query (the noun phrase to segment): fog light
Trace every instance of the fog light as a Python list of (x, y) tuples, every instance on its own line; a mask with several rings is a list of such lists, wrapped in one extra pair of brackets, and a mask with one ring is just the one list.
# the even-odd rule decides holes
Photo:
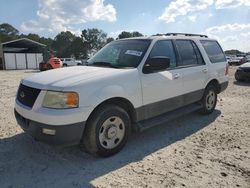
[(44, 134), (51, 135), (55, 135), (56, 134), (56, 130), (52, 129), (43, 128), (42, 131)]

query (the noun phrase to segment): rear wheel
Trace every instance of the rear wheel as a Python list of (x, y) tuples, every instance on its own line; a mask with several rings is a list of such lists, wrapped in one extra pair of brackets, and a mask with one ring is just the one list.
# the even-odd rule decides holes
[(64, 62), (63, 67), (67, 67), (67, 63), (66, 65)]
[(208, 85), (205, 90), (205, 91), (201, 100), (202, 107), (200, 111), (203, 114), (209, 114), (213, 112), (216, 106), (217, 102), (217, 96), (216, 87), (213, 85)]
[(84, 150), (91, 154), (99, 155), (104, 157), (113, 155), (121, 150), (127, 142), (131, 127), (130, 119), (128, 114), (125, 110), (118, 106), (114, 105), (106, 105), (97, 109), (91, 116), (87, 123), (86, 128), (83, 135), (83, 142)]

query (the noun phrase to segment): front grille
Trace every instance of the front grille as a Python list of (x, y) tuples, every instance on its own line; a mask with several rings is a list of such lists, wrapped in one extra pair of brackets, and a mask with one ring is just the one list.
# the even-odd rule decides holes
[(17, 100), (24, 105), (25, 105), (32, 108), (41, 90), (39, 89), (34, 88), (26, 86), (22, 84), (20, 84), (17, 94)]

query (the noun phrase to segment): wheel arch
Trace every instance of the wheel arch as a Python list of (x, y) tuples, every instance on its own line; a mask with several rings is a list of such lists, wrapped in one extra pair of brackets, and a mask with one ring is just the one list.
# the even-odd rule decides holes
[(113, 104), (118, 106), (124, 109), (128, 114), (131, 120), (131, 124), (132, 123), (137, 121), (136, 111), (133, 105), (128, 99), (121, 97), (112, 97), (114, 98), (110, 98), (105, 100), (96, 106), (92, 112), (90, 114), (87, 120), (88, 123), (88, 121), (95, 111), (102, 106), (110, 104)]
[(213, 79), (211, 80), (207, 83), (206, 88), (210, 85), (214, 85), (215, 87), (217, 95), (219, 92), (220, 94), (221, 88), (219, 82), (217, 79)]

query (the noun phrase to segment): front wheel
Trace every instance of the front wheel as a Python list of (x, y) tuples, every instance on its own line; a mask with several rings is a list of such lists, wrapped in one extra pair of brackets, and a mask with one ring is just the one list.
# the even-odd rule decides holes
[(83, 135), (83, 144), (85, 151), (91, 154), (98, 155), (105, 157), (110, 156), (118, 152), (123, 148), (127, 141), (129, 136), (131, 127), (130, 118), (128, 114), (125, 110), (118, 106), (114, 105), (106, 105), (98, 108), (91, 116), (87, 123), (86, 128)]
[(203, 114), (209, 114), (213, 112), (216, 106), (217, 102), (217, 94), (216, 89), (214, 85), (210, 85), (206, 87), (205, 91), (201, 100), (201, 103), (202, 107), (200, 111)]

